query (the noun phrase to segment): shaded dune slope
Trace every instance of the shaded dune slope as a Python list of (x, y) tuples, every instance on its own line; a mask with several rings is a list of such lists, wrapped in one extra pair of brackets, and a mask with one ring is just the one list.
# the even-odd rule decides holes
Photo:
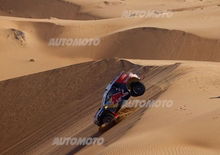
[(34, 18), (48, 18), (52, 17), (64, 19), (71, 19), (78, 20), (76, 19), (84, 20), (97, 19), (98, 17), (93, 16), (86, 13), (81, 13), (80, 10), (80, 6), (76, 5), (77, 4), (70, 3), (60, 0), (18, 0), (18, 3), (13, 0), (0, 0), (0, 15), (7, 16), (21, 17)]
[[(54, 126), (59, 119), (55, 120), (55, 116), (59, 118), (61, 113), (66, 112), (69, 107), (71, 112), (75, 114), (84, 109), (84, 117), (88, 113), (90, 109), (86, 106), (93, 106), (97, 102), (100, 104), (102, 92), (104, 90), (104, 86), (115, 76), (123, 70), (128, 70), (136, 66), (132, 64), (124, 61), (107, 60), (105, 61), (84, 63), (40, 73), (4, 81), (0, 82), (1, 113), (0, 111), (1, 125), (1, 148), (4, 149), (10, 145), (24, 138), (29, 135), (37, 129), (42, 128), (55, 129)], [(76, 121), (80, 121), (79, 114), (78, 117), (74, 117)], [(47, 124), (52, 121), (56, 121), (52, 124)], [(45, 135), (49, 130), (44, 132)]]
[(180, 60), (193, 60), (216, 61), (220, 61), (220, 40), (207, 39), (199, 37), (195, 35), (175, 30), (170, 30), (154, 28), (138, 28), (134, 29), (128, 30), (104, 37), (101, 46), (106, 43), (106, 50), (98, 54), (97, 57), (107, 57), (112, 56), (136, 59), (147, 59)]
[[(181, 31), (156, 28), (141, 27), (127, 30), (121, 30), (105, 36), (101, 37), (101, 43), (97, 46), (60, 46), (49, 47), (52, 54), (56, 54), (60, 56), (71, 57), (78, 57), (101, 58), (116, 57), (133, 59), (172, 60), (185, 60), (208, 61), (220, 61), (220, 40), (203, 38), (192, 34)], [(40, 23), (33, 23), (34, 27), (36, 30), (38, 36), (48, 45), (49, 40), (52, 38), (79, 38), (75, 33), (70, 26), (60, 26), (52, 24)], [(89, 34), (82, 34), (80, 38), (89, 38), (85, 36)], [(101, 36), (93, 36), (92, 37), (98, 38)], [(67, 34), (67, 29), (71, 29)], [(58, 45), (59, 45), (60, 41), (57, 41)]]
[[(147, 98), (153, 97), (166, 89), (163, 87), (169, 84), (168, 79), (174, 78), (169, 74), (179, 65), (174, 65), (158, 67), (148, 66), (150, 67), (145, 67), (133, 64), (127, 61), (114, 59), (109, 59), (100, 61), (84, 63), (44, 72), (8, 80), (0, 82), (0, 97), (1, 101), (0, 105), (1, 133), (0, 131), (1, 139), (0, 143), (1, 147), (0, 154), (20, 154), (31, 150), (35, 151), (31, 153), (41, 154), (38, 151), (44, 150), (43, 154), (51, 154), (52, 151), (63, 153), (73, 152), (81, 149), (77, 148), (73, 149), (72, 146), (62, 146), (62, 150), (51, 145), (52, 141), (50, 141), (48, 145), (42, 145), (46, 148), (46, 152), (43, 148), (38, 149), (39, 145), (53, 138), (60, 132), (64, 132), (64, 136), (68, 136), (64, 130), (70, 128), (70, 136), (75, 136), (78, 132), (79, 136), (96, 134), (93, 132), (98, 130), (96, 128), (92, 123), (92, 119), (95, 112), (99, 106), (104, 88), (109, 81), (123, 70), (127, 71), (132, 70), (142, 75), (147, 75), (145, 83), (149, 88), (150, 93), (145, 93), (151, 96)], [(129, 127), (125, 128), (122, 126), (121, 130), (123, 134)], [(113, 138), (111, 132), (109, 140)], [(127, 122), (123, 125), (127, 126)]]

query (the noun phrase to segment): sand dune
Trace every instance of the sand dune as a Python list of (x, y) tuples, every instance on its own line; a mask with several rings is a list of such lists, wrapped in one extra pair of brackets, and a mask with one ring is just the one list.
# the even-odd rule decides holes
[[(66, 134), (74, 134), (79, 133), (79, 136), (84, 136), (89, 130), (89, 134), (94, 134), (94, 130), (98, 129), (93, 125), (91, 119), (95, 111), (100, 104), (101, 96), (102, 92), (108, 81), (123, 70), (132, 70), (146, 76), (146, 81), (149, 88), (149, 93), (145, 97), (151, 98), (160, 93), (166, 90), (169, 85), (168, 81), (173, 79), (175, 75), (171, 76), (171, 71), (175, 69), (178, 65), (174, 65), (158, 67), (143, 67), (131, 63), (127, 61), (121, 61), (113, 59), (94, 62), (90, 62), (71, 66), (31, 75), (9, 80), (3, 81), (0, 84), (0, 89), (1, 93), (0, 97), (2, 101), (1, 108), (1, 115), (2, 129), (1, 133), (2, 141), (1, 145), (2, 147), (1, 152), (5, 154), (22, 153), (26, 151), (46, 151), (42, 154), (51, 154), (51, 151), (59, 151), (67, 153), (73, 149), (72, 146), (64, 146), (64, 148), (59, 148), (50, 145), (54, 136), (60, 134), (65, 134), (62, 136), (69, 136)], [(63, 132), (64, 129), (70, 131), (71, 129), (71, 133)], [(48, 145), (37, 146), (44, 142)], [(44, 89), (46, 84), (48, 89)], [(121, 130), (125, 130), (122, 125)], [(112, 73), (108, 71), (112, 69)], [(170, 75), (166, 73), (170, 71)], [(79, 123), (83, 121), (85, 123)], [(152, 82), (149, 81), (151, 78)]]
[[(123, 28), (135, 25), (135, 20), (130, 20), (123, 25), (122, 22), (118, 22), (118, 26), (110, 28), (106, 27), (108, 22), (109, 21), (84, 23), (78, 22), (72, 23), (64, 22), (63, 25), (56, 24), (56, 20), (52, 21), (52, 23), (37, 21), (16, 21), (3, 19), (1, 27), (1, 44), (0, 61), (2, 73), (0, 75), (0, 79), (3, 80), (23, 75), (47, 70), (85, 61), (111, 57), (119, 57), (132, 59), (134, 58), (138, 59), (165, 60), (193, 60), (220, 61), (220, 56), (219, 51), (220, 47), (220, 43), (218, 39), (208, 39), (196, 36), (196, 35), (180, 31), (157, 28), (151, 28), (145, 27), (125, 29)], [(91, 37), (101, 38), (101, 43), (97, 46), (85, 46), (81, 47), (77, 46), (66, 46), (56, 47), (47, 46), (51, 38), (93, 38)], [(14, 35), (13, 29), (24, 33), (25, 38), (24, 42), (21, 43)], [(30, 59), (35, 59), (34, 63), (29, 62)], [(96, 31), (92, 31), (94, 26)], [(91, 28), (87, 28), (89, 24)]]
[(86, 20), (97, 19), (98, 17), (93, 16), (86, 13), (84, 13), (80, 12), (80, 6), (75, 4), (66, 2), (61, 0), (30, 0), (20, 0), (16, 3), (12, 0), (0, 0), (0, 15), (7, 16), (23, 17), (30, 18), (52, 18), (50, 17), (65, 19), (69, 19), (78, 20), (76, 19)]
[[(61, 67), (86, 61), (109, 57), (116, 57), (146, 59), (156, 59), (165, 60), (169, 59), (176, 60), (194, 60), (219, 61), (219, 41), (220, 27), (219, 18), (220, 8), (217, 1), (187, 1), (183, 2), (173, 0), (171, 1), (142, 1), (138, 2), (130, 1), (89, 1), (71, 1), (67, 2), (61, 1), (43, 1), (39, 3), (39, 1), (20, 1), (20, 3), (15, 3), (9, 0), (2, 0), (0, 5), (2, 8), (0, 19), (0, 44), (1, 48), (0, 57), (0, 70), (1, 68), (0, 80), (3, 80)], [(102, 43), (98, 46), (86, 47), (49, 47), (48, 45), (50, 38), (100, 38)], [(132, 9), (146, 9), (169, 10), (175, 14), (170, 18), (121, 18), (121, 12)], [(25, 34), (25, 42), (22, 43), (15, 38), (12, 29), (15, 29)], [(110, 19), (94, 20), (84, 20), (83, 12), (95, 16)], [(11, 15), (3, 12), (10, 12), (10, 8), (14, 8), (15, 12)], [(33, 14), (33, 18), (17, 18), (20, 17), (26, 17)], [(23, 10), (23, 4), (27, 5), (27, 9)], [(61, 11), (56, 11), (59, 5)], [(33, 59), (35, 63), (29, 63)], [(202, 5), (202, 8), (196, 7)], [(64, 20), (66, 19), (75, 19), (73, 20)], [(107, 13), (108, 17), (104, 15)]]
[[(170, 154), (218, 154), (218, 146), (219, 142), (217, 137), (219, 129), (219, 107), (218, 100), (208, 99), (212, 96), (218, 96), (219, 84), (219, 72), (218, 74), (219, 63), (199, 62), (193, 62), (181, 61), (182, 65), (178, 64), (171, 65), (176, 61), (158, 61), (130, 60), (140, 65), (131, 64), (129, 61), (121, 61), (113, 59), (85, 63), (13, 79), (0, 82), (1, 100), (1, 117), (2, 127), (1, 136), (3, 140), (1, 154), (25, 153), (32, 154), (73, 154), (77, 152), (80, 154), (116, 154), (114, 153), (125, 154), (149, 153)], [(122, 70), (132, 70), (140, 73), (145, 77), (143, 81), (147, 88), (147, 93), (139, 99), (154, 99), (160, 95), (159, 99), (171, 99), (176, 103), (170, 108), (154, 108), (146, 109), (142, 108), (132, 114), (112, 129), (101, 135), (97, 133), (97, 129), (92, 123), (92, 117), (100, 103), (102, 92), (106, 84)], [(54, 137), (61, 136), (79, 137), (93, 135), (105, 137), (106, 141), (104, 147), (92, 146), (93, 147), (61, 146), (57, 146), (51, 145)], [(156, 64), (167, 64), (162, 66), (153, 66)], [(203, 74), (205, 70), (209, 74)], [(147, 65), (143, 69), (142, 65)], [(46, 84), (48, 89), (44, 89)], [(193, 92), (197, 92), (196, 97)], [(140, 118), (142, 119), (136, 123)]]
[(98, 57), (118, 57), (138, 59), (151, 59), (156, 60), (160, 59), (165, 60), (195, 60), (216, 61), (220, 61), (220, 52), (219, 54), (220, 46), (220, 40), (215, 40), (205, 39), (194, 35), (179, 31), (153, 28), (139, 28), (125, 31), (114, 34), (103, 39), (103, 45), (109, 45), (105, 49), (107, 50), (97, 53)]
[[(206, 154), (213, 155), (220, 155), (220, 124), (220, 107), (219, 103), (220, 77), (219, 67), (220, 55), (220, 4), (219, 0), (100, 0), (0, 0), (0, 115), (1, 127), (0, 154), (10, 155), (15, 154), (55, 154), (107, 155), (124, 154), (194, 155)], [(100, 104), (103, 91), (106, 85), (122, 70), (135, 72), (141, 75), (147, 90), (144, 95), (135, 99), (148, 100), (170, 100), (175, 103), (169, 108), (159, 107), (150, 107), (121, 110), (123, 120), (106, 132), (100, 133), (93, 123), (93, 117)], [(66, 145), (58, 146), (52, 144), (55, 137), (89, 137), (91, 136), (104, 137), (105, 143), (100, 146), (78, 146)], [(102, 40), (98, 46), (48, 46), (51, 38), (98, 38)], [(173, 15), (168, 18), (140, 18), (133, 14), (128, 18), (123, 17), (123, 12), (131, 10), (156, 11), (156, 14), (167, 11)]]
[[(84, 120), (89, 112), (90, 117), (100, 103), (101, 93), (108, 81), (121, 72), (121, 70), (127, 70), (135, 67), (136, 66), (126, 61), (106, 60), (105, 61), (95, 62), (89, 62), (66, 67), (59, 69), (40, 73), (4, 81), (1, 82), (1, 92), (0, 96), (1, 100), (1, 122), (2, 127), (1, 134), (2, 139), (1, 144), (1, 151), (9, 149), (8, 151), (13, 151), (17, 154), (19, 149), (23, 153), (22, 147), (30, 143), (37, 143), (37, 141), (42, 140), (40, 136), (47, 136), (48, 132), (55, 130), (49, 135), (53, 135), (54, 132), (58, 132), (70, 125), (76, 126), (71, 123), (76, 122), (77, 125), (81, 120), (75, 120), (80, 117)], [(77, 113), (80, 108), (83, 113)], [(44, 89), (44, 85), (48, 85), (46, 89)], [(108, 72), (108, 70), (113, 70), (113, 72)], [(92, 107), (93, 111), (88, 110)], [(74, 128), (72, 132), (76, 132)], [(94, 74), (95, 71), (98, 74)], [(90, 107), (88, 109), (84, 107)], [(70, 111), (66, 111), (68, 108)], [(84, 108), (87, 111), (83, 111)], [(67, 122), (64, 120), (70, 120)], [(8, 152), (7, 154), (13, 154)]]
[[(174, 105), (169, 108), (157, 107), (159, 108), (152, 107), (145, 112), (140, 121), (119, 140), (115, 143), (105, 148), (100, 149), (99, 154), (104, 154), (108, 155), (115, 154), (160, 154), (164, 155), (173, 154), (186, 154), (190, 155), (197, 154), (205, 154), (216, 155), (220, 153), (219, 146), (220, 141), (218, 136), (220, 132), (219, 118), (220, 108), (218, 99), (210, 99), (210, 96), (217, 96), (220, 88), (219, 81), (220, 72), (219, 71), (219, 63), (195, 62), (182, 62), (182, 63), (178, 70), (182, 70), (185, 74), (173, 81), (171, 87), (159, 97), (159, 100), (165, 100), (169, 99), (174, 101)], [(151, 61), (151, 62), (140, 60), (139, 64), (151, 65), (159, 63), (170, 63), (172, 62)], [(95, 148), (89, 148), (78, 154), (85, 154), (93, 150)]]
[(83, 10), (92, 14), (100, 16), (104, 18), (115, 18), (120, 17), (123, 11), (128, 10), (156, 10), (182, 12), (188, 12), (192, 13), (197, 10), (201, 10), (211, 8), (219, 5), (219, 1), (217, 0), (201, 0), (203, 1), (197, 0), (146, 0), (140, 0), (136, 1), (132, 0), (104, 0), (106, 1), (100, 0), (92, 0), (94, 1), (86, 0), (64, 0), (66, 1), (75, 4), (81, 5)]

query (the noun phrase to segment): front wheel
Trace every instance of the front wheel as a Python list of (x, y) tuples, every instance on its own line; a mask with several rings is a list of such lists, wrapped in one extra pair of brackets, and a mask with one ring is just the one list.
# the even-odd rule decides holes
[(145, 86), (140, 82), (133, 82), (133, 84), (132, 82), (130, 86), (131, 90), (131, 96), (136, 97), (143, 95), (145, 92)]

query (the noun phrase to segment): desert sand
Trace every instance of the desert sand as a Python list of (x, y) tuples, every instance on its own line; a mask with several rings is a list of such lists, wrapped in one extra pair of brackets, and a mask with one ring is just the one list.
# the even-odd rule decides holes
[[(45, 155), (76, 154), (82, 155), (93, 154), (107, 155), (120, 154), (199, 155), (203, 154), (214, 155), (220, 154), (220, 31), (220, 0), (214, 0), (119, 0), (21, 0), (17, 1), (9, 0), (0, 0), (0, 123), (1, 131), (0, 154), (12, 155), (17, 154), (41, 154)], [(141, 75), (147, 90), (143, 96), (130, 99), (151, 100), (171, 100), (174, 104), (170, 107), (153, 107), (139, 108), (125, 112), (126, 116), (116, 125), (104, 133), (99, 133), (97, 128), (93, 123), (93, 116), (100, 105), (103, 92), (106, 85), (123, 70), (135, 72)], [(93, 136), (104, 137), (105, 141), (103, 145), (86, 146), (58, 145), (52, 145), (54, 137), (90, 137)], [(100, 38), (100, 44), (96, 46), (49, 46), (51, 38)], [(150, 17), (146, 18), (133, 16), (128, 18), (123, 17), (123, 12), (129, 10), (156, 10), (160, 12), (169, 12), (172, 16), (164, 18)]]

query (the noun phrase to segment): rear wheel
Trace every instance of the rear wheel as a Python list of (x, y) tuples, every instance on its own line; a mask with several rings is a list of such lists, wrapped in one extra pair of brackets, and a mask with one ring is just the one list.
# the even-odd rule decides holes
[(102, 121), (103, 124), (111, 124), (109, 123), (113, 122), (114, 118), (114, 115), (110, 113), (108, 113), (104, 115)]
[(106, 131), (115, 125), (116, 121), (115, 123), (115, 118), (113, 114), (109, 113), (108, 113), (104, 115), (102, 119), (102, 123), (99, 128), (99, 132), (103, 133), (104, 132)]
[(145, 86), (140, 82), (134, 82), (130, 84), (131, 90), (131, 96), (135, 97), (143, 95), (145, 92)]

